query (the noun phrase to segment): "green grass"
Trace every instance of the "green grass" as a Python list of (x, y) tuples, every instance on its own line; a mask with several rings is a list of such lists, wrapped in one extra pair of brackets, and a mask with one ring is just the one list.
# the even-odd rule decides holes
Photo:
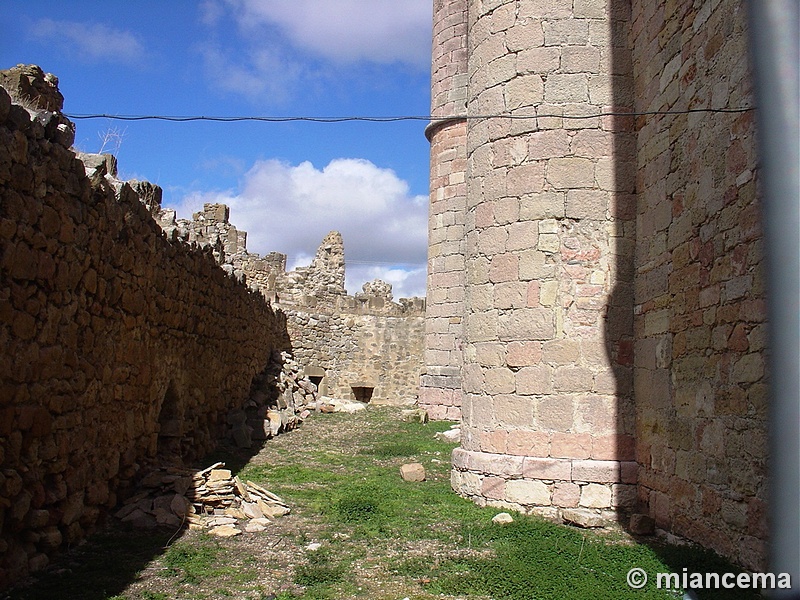
[[(407, 423), (399, 421), (397, 410), (373, 407), (357, 415), (319, 415), (297, 431), (271, 439), (250, 463), (238, 456), (225, 462), (240, 465), (239, 477), (260, 483), (292, 504), (292, 515), (275, 523), (275, 538), (239, 537), (223, 541), (206, 535), (185, 536), (164, 549), (165, 539), (132, 534), (126, 538), (100, 537), (100, 547), (84, 554), (87, 562), (65, 576), (43, 577), (36, 590), (9, 596), (14, 600), (46, 598), (112, 598), (116, 600), (161, 600), (169, 598), (274, 598), (278, 600), (394, 599), (408, 597), (413, 600), (456, 599), (526, 600), (674, 599), (681, 595), (654, 587), (657, 572), (728, 572), (736, 569), (715, 555), (695, 548), (639, 544), (621, 532), (593, 532), (560, 525), (532, 516), (515, 515), (513, 523), (501, 527), (490, 522), (499, 509), (479, 507), (451, 491), (449, 456), (455, 444), (435, 440), (433, 434), (450, 428), (448, 423)], [(420, 462), (426, 467), (427, 481), (409, 484), (399, 477), (399, 467), (405, 462)], [(643, 590), (631, 590), (626, 583), (627, 571), (641, 566), (652, 580)], [(760, 596), (744, 591), (727, 594), (716, 590), (697, 593), (700, 599), (748, 599)], [(266, 582), (264, 568), (283, 550), (284, 565)], [(125, 589), (146, 575), (149, 579), (147, 591)], [(323, 543), (317, 551), (305, 549), (310, 541)], [(272, 545), (257, 548), (267, 538)]]
[[(273, 465), (253, 474), (267, 487), (285, 487), (284, 492), (303, 482), (320, 483), (309, 495), (302, 494), (308, 508), (319, 512), (333, 530), (347, 529), (351, 543), (402, 545), (427, 540), (447, 544), (450, 551), (400, 560), (388, 568), (393, 575), (419, 582), (428, 594), (517, 600), (540, 599), (653, 598), (675, 598), (677, 594), (648, 585), (644, 590), (633, 590), (626, 584), (626, 574), (633, 566), (644, 568), (654, 582), (655, 574), (688, 567), (692, 570), (712, 569), (722, 573), (735, 568), (701, 549), (683, 548), (677, 550), (634, 543), (620, 535), (599, 534), (552, 523), (536, 517), (516, 515), (514, 523), (504, 527), (490, 522), (499, 509), (481, 508), (453, 493), (449, 483), (449, 455), (455, 444), (434, 440), (433, 433), (448, 429), (449, 423), (396, 423), (380, 414), (380, 409), (369, 410), (374, 421), (371, 430), (341, 449), (314, 450), (309, 456), (295, 456), (299, 463), (311, 459), (316, 467), (301, 466), (288, 459), (286, 465)], [(338, 562), (332, 559), (300, 570), (296, 583), (313, 582), (314, 592), (306, 598), (317, 597), (321, 585), (329, 594), (334, 583), (346, 581), (347, 548), (338, 544), (345, 556)], [(407, 484), (397, 475), (400, 463), (422, 461), (428, 472), (428, 481)], [(758, 596), (742, 592), (726, 596), (714, 591), (699, 598), (753, 598)]]

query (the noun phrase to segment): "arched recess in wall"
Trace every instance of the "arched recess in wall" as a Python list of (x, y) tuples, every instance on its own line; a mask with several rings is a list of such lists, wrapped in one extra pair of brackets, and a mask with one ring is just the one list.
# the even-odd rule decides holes
[(182, 461), (181, 440), (183, 436), (184, 406), (172, 380), (168, 385), (161, 404), (158, 420), (159, 427), (157, 449), (157, 458), (162, 461)]

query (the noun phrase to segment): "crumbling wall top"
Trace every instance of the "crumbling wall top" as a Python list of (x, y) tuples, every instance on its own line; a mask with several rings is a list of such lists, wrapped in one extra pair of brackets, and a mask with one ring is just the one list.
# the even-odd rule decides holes
[(64, 98), (58, 88), (58, 79), (54, 74), (44, 72), (39, 66), (20, 64), (10, 69), (0, 71), (0, 86), (4, 87), (14, 99), (23, 105), (32, 109), (57, 112), (63, 109)]

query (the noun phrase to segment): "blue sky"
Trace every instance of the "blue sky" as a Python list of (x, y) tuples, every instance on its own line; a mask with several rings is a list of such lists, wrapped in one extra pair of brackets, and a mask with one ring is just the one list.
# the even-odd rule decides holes
[[(428, 115), (429, 108), (431, 0), (329, 0), (77, 1), (4, 0), (0, 20), (0, 69), (20, 63), (35, 64), (58, 76), (67, 114), (255, 116), (371, 116)], [(118, 155), (121, 179), (148, 179), (164, 188), (164, 206), (174, 207), (186, 219), (205, 202), (223, 201), (231, 205), (231, 223), (248, 231), (248, 248), (254, 252), (282, 251), (288, 255), (290, 265), (307, 263), (328, 230), (337, 229), (344, 235), (349, 291), (359, 290), (362, 283), (379, 276), (393, 284), (395, 297), (424, 294), (426, 250), (429, 146), (423, 135), (425, 122), (320, 124), (306, 123), (177, 123), (77, 120), (76, 148), (87, 152), (110, 151)]]

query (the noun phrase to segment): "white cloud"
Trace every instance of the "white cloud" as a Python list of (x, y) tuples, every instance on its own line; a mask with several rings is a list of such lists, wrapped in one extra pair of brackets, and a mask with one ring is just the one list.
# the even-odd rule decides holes
[[(360, 290), (362, 282), (379, 277), (393, 284), (395, 297), (424, 294), (424, 277), (427, 249), (427, 197), (410, 195), (408, 184), (390, 170), (381, 168), (364, 159), (336, 159), (320, 170), (308, 162), (292, 165), (276, 160), (258, 161), (244, 176), (238, 191), (198, 192), (185, 196), (177, 210), (185, 219), (207, 202), (221, 202), (230, 205), (232, 224), (248, 232), (248, 250), (261, 254), (276, 251), (288, 254), (290, 267), (313, 255), (325, 235), (332, 230), (339, 230), (344, 238), (346, 261), (353, 265), (348, 268), (348, 288), (351, 292)], [(363, 273), (364, 279), (356, 280), (356, 273)]]
[(86, 23), (67, 21), (58, 21), (50, 19), (41, 19), (35, 23), (31, 30), (32, 36), (38, 39), (57, 42), (68, 52), (73, 53), (83, 60), (89, 62), (133, 63), (141, 59), (145, 53), (145, 47), (134, 34), (128, 31), (113, 28), (101, 23)]
[(236, 53), (230, 51), (217, 44), (207, 43), (199, 49), (206, 71), (215, 88), (242, 95), (253, 100), (268, 98), (275, 102), (284, 102), (293, 94), (304, 70), (300, 63), (288, 56), (278, 48), (265, 44), (259, 47), (239, 48)]
[(225, 0), (232, 7), (241, 26), (247, 30), (263, 24), (277, 25), (295, 46), (336, 62), (363, 61), (381, 63), (399, 62), (428, 69), (430, 63), (432, 0), (322, 0)]
[(418, 72), (430, 70), (432, 0), (244, 0), (205, 0), (198, 6), (199, 20), (209, 28), (208, 37), (197, 45), (207, 73), (215, 88), (247, 97), (256, 102), (284, 103), (296, 95), (301, 88), (305, 94), (327, 83), (353, 77), (352, 67), (407, 66)]

